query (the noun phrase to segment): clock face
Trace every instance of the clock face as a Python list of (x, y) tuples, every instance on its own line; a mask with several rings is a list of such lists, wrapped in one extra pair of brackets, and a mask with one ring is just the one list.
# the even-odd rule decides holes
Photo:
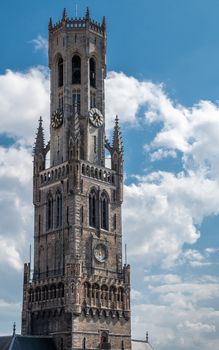
[(105, 262), (107, 258), (107, 249), (105, 245), (101, 243), (99, 243), (99, 245), (98, 243), (94, 249), (94, 255), (97, 261), (101, 263)]
[(89, 117), (90, 121), (95, 127), (99, 127), (103, 125), (103, 123), (104, 119), (102, 114), (97, 108), (94, 108), (90, 109), (89, 113)]
[(61, 126), (63, 122), (63, 116), (61, 111), (57, 110), (52, 114), (51, 124), (53, 128), (57, 128)]

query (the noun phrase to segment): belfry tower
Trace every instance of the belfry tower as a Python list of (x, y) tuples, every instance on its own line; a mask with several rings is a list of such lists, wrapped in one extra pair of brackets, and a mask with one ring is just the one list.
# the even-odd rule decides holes
[[(24, 265), (22, 328), (22, 335), (53, 335), (59, 350), (75, 349), (131, 349), (130, 300), (130, 267), (122, 263), (122, 240), (121, 207), (123, 199), (123, 149), (118, 118), (116, 116), (112, 145), (105, 139), (105, 110), (104, 81), (106, 74), (106, 27), (104, 17), (101, 25), (91, 20), (88, 8), (84, 18), (69, 18), (65, 9), (61, 20), (54, 25), (51, 18), (49, 24), (49, 66), (51, 73), (50, 142), (45, 146), (42, 118), (40, 118), (34, 150), (33, 176), (34, 230), (34, 267), (32, 276), (29, 263)], [(111, 155), (111, 166), (107, 167), (105, 161), (105, 148)], [(46, 169), (46, 158), (50, 152), (50, 166)]]

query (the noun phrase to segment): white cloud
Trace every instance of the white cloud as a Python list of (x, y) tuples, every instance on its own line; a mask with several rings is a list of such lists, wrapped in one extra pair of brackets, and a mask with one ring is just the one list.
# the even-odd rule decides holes
[(33, 68), (28, 71), (23, 73), (7, 70), (5, 74), (0, 76), (0, 132), (17, 139), (22, 140), (22, 143), (32, 145), (34, 140), (35, 133), (39, 117), (42, 115), (45, 121), (45, 128), (47, 131), (47, 136), (49, 129), (49, 79), (47, 70), (41, 66), (37, 68)]
[[(190, 108), (174, 104), (167, 96), (162, 85), (157, 85), (150, 82), (141, 82), (132, 77), (128, 77), (121, 73), (110, 72), (106, 82), (107, 110), (107, 127), (109, 132), (112, 127), (115, 115), (119, 114), (121, 122), (133, 127), (145, 128), (145, 135), (151, 123), (159, 123), (162, 129), (157, 129), (153, 141), (145, 148), (151, 155), (151, 160), (156, 161), (165, 157), (181, 157), (183, 167), (180, 173), (154, 172), (144, 176), (135, 176), (135, 183), (125, 186), (124, 221), (124, 229), (128, 242), (130, 259), (137, 265), (146, 267), (155, 266), (173, 269), (175, 265), (204, 266), (213, 252), (211, 247), (202, 253), (192, 248), (184, 249), (185, 243), (192, 245), (197, 242), (201, 234), (197, 228), (206, 216), (217, 214), (219, 205), (218, 166), (219, 162), (218, 149), (218, 106), (208, 102), (202, 102)], [(45, 130), (49, 132), (49, 82), (47, 70), (36, 68), (23, 73), (8, 71), (0, 77), (0, 133), (5, 133), (20, 141), (8, 149), (0, 147), (0, 214), (1, 276), (5, 276), (4, 271), (14, 271), (19, 274), (32, 234), (33, 220), (31, 198), (32, 161), (30, 148), (25, 148), (33, 143), (38, 117), (42, 115), (45, 121)], [(141, 338), (147, 329), (152, 333), (154, 345), (163, 350), (181, 348), (209, 350), (217, 348), (219, 323), (219, 312), (212, 307), (204, 307), (201, 303), (213, 303), (219, 292), (218, 281), (214, 276), (203, 276), (194, 281), (186, 280), (174, 273), (144, 277), (148, 288), (133, 291), (134, 302), (133, 311), (133, 319), (134, 335)], [(203, 339), (215, 333), (215, 338)], [(1, 253), (7, 251), (12, 248), (7, 255)], [(147, 297), (148, 303), (144, 302)]]
[(1, 266), (9, 266), (20, 271), (22, 269), (23, 261), (27, 247), (27, 242), (31, 240), (32, 236), (32, 222), (33, 218), (32, 211), (31, 195), (32, 177), (32, 158), (30, 152), (26, 149), (22, 147), (17, 148), (11, 147), (8, 149), (0, 147), (0, 218), (1, 225), (0, 230), (0, 260)]
[(125, 187), (124, 215), (123, 217), (128, 244), (131, 248), (129, 255), (133, 255), (135, 259), (138, 257), (144, 259), (144, 264), (148, 265), (161, 263), (166, 267), (176, 263), (181, 254), (184, 244), (194, 244), (200, 238), (200, 234), (195, 224), (200, 224), (204, 217), (218, 212), (219, 206), (219, 188), (217, 182), (209, 179), (200, 178), (196, 176), (185, 176), (181, 174), (176, 175), (162, 172), (157, 172), (144, 177), (139, 177), (139, 182)]
[(8, 302), (4, 301), (6, 300), (0, 299), (0, 316), (1, 314), (0, 321), (0, 336), (7, 335), (9, 335), (8, 329), (10, 329), (12, 335), (13, 323), (16, 319), (17, 329), (17, 334), (19, 331), (20, 320), (17, 317), (18, 313), (20, 313), (21, 305), (21, 303)]
[(39, 34), (36, 38), (31, 41), (31, 44), (32, 42), (36, 51), (42, 50), (47, 56), (48, 52), (48, 42), (47, 38), (45, 38), (41, 35)]
[(210, 307), (203, 306), (203, 302), (208, 304), (213, 300), (218, 300), (219, 280), (213, 276), (204, 276), (197, 278), (190, 276), (186, 278), (175, 274), (164, 274), (162, 275), (153, 275), (145, 277), (145, 292), (147, 303), (134, 304), (132, 309), (133, 315), (133, 321), (132, 321), (134, 337), (142, 337), (142, 335), (147, 329), (149, 332), (149, 338), (155, 348), (167, 350), (168, 349), (174, 350), (183, 348), (194, 349), (204, 349), (202, 350), (215, 349), (218, 341), (219, 312)]
[(202, 332), (211, 333), (216, 331), (216, 326), (212, 324), (203, 324), (202, 322), (198, 322), (194, 323), (195, 322), (191, 322), (188, 320), (184, 322), (179, 324), (177, 327), (179, 330), (188, 330), (194, 332), (198, 332), (198, 333)]
[[(170, 157), (180, 159), (182, 167), (180, 173), (162, 172), (157, 171), (146, 176), (136, 175), (137, 183), (125, 186), (124, 223), (126, 228), (128, 244), (131, 248), (128, 254), (144, 258), (146, 265), (161, 263), (166, 267), (174, 264), (179, 258), (194, 267), (205, 265), (205, 258), (196, 252), (196, 257), (191, 255), (192, 250), (188, 251), (183, 255), (183, 247), (185, 243), (192, 245), (201, 237), (196, 225), (202, 223), (204, 218), (210, 215), (217, 215), (219, 211), (219, 187), (218, 183), (219, 177), (219, 109), (217, 105), (207, 101), (201, 101), (190, 108), (175, 103), (167, 95), (163, 86), (144, 81), (139, 81), (133, 77), (127, 77), (122, 73), (110, 72), (106, 81), (107, 115), (108, 127), (112, 126), (114, 115), (119, 113), (121, 123), (128, 123), (132, 126), (140, 126), (147, 131), (151, 123), (158, 123), (159, 126), (150, 144), (145, 144), (145, 151), (149, 153), (151, 162)], [(142, 112), (145, 118), (142, 120)]]

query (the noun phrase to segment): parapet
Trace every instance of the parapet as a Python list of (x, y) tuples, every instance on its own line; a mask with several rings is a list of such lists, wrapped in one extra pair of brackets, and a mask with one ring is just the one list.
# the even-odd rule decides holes
[(76, 28), (80, 30), (81, 29), (89, 29), (104, 36), (105, 36), (106, 30), (106, 26), (105, 17), (103, 17), (102, 24), (99, 23), (91, 19), (89, 9), (87, 8), (86, 12), (85, 17), (78, 17), (72, 18), (74, 17), (68, 17), (66, 10), (67, 9), (64, 9), (62, 17), (62, 19), (54, 24), (53, 25), (52, 18), (50, 18), (48, 27), (49, 31), (49, 33), (52, 33), (60, 29), (64, 28), (69, 29)]

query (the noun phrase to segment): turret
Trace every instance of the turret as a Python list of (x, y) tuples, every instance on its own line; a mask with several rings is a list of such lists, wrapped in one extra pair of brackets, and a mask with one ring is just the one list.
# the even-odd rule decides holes
[(65, 22), (67, 19), (67, 12), (65, 7), (63, 11), (62, 22)]
[(86, 20), (88, 20), (89, 22), (90, 18), (90, 14), (89, 7), (86, 8), (86, 12), (85, 16)]
[(34, 204), (39, 194), (38, 195), (39, 180), (39, 173), (43, 170), (45, 169), (45, 158), (46, 154), (44, 136), (44, 132), (42, 124), (42, 117), (40, 117), (39, 122), (39, 124), (36, 135), (36, 139), (33, 151), (34, 160), (33, 165), (33, 198)]
[(116, 116), (114, 129), (113, 136), (112, 155), (112, 169), (116, 171), (117, 171), (118, 174), (122, 175), (123, 173), (123, 145), (121, 133), (119, 124), (119, 120), (118, 116)]

